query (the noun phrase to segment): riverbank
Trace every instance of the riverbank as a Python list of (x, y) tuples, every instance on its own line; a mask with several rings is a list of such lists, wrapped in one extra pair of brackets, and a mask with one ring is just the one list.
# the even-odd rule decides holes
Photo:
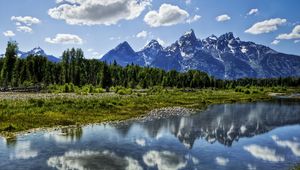
[[(12, 136), (19, 132), (39, 128), (44, 128), (75, 125), (75, 126), (95, 123), (99, 123), (115, 121), (120, 121), (144, 116), (152, 110), (161, 108), (180, 107), (191, 109), (204, 109), (210, 104), (241, 102), (248, 102), (262, 100), (268, 100), (272, 98), (269, 94), (274, 91), (266, 88), (262, 90), (257, 90), (249, 89), (247, 93), (234, 90), (213, 90), (209, 89), (197, 90), (166, 89), (159, 91), (137, 91), (129, 95), (121, 95), (113, 93), (89, 94), (84, 95), (71, 93), (65, 94), (37, 93), (0, 93), (0, 135), (7, 137)], [(296, 89), (286, 89), (283, 91), (275, 91), (279, 93), (294, 93), (300, 91)], [(154, 115), (159, 117), (158, 111)]]

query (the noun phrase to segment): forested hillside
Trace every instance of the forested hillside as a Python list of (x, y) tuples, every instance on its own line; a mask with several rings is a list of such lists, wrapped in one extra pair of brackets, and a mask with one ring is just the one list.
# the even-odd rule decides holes
[(173, 70), (169, 71), (165, 71), (161, 69), (148, 67), (143, 67), (129, 63), (126, 67), (119, 66), (115, 60), (113, 63), (102, 62), (95, 59), (85, 59), (83, 51), (80, 49), (69, 49), (63, 52), (61, 62), (57, 63), (48, 61), (46, 57), (30, 55), (26, 58), (18, 58), (16, 54), (18, 47), (17, 43), (10, 41), (7, 46), (5, 56), (0, 59), (0, 67), (1, 73), (0, 82), (2, 87), (25, 87), (35, 85), (41, 85), (45, 86), (59, 84), (57, 85), (71, 84), (78, 86), (91, 85), (104, 88), (108, 88), (112, 86), (119, 86), (133, 88), (147, 88), (155, 86), (186, 88), (204, 88), (208, 87), (221, 88), (233, 88), (237, 86), (296, 86), (300, 84), (300, 79), (293, 77), (273, 79), (252, 79), (248, 78), (236, 80), (222, 80), (216, 79), (203, 72), (196, 70), (190, 70), (186, 72), (180, 72)]

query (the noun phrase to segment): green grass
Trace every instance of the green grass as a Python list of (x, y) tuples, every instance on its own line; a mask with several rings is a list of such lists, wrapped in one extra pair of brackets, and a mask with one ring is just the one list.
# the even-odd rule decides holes
[[(219, 103), (245, 102), (249, 101), (264, 100), (271, 99), (267, 94), (273, 89), (256, 90), (255, 88), (249, 88), (247, 94), (243, 91), (235, 90), (213, 90), (209, 89), (197, 90), (193, 90), (190, 92), (185, 92), (180, 89), (156, 89), (145, 92), (133, 92), (127, 95), (120, 95), (116, 94), (99, 96), (73, 95), (55, 96), (59, 94), (53, 94), (54, 97), (46, 98), (41, 97), (20, 99), (15, 97), (11, 99), (7, 96), (3, 99), (0, 98), (0, 134), (4, 136), (10, 136), (16, 132), (37, 128), (46, 127), (78, 125), (93, 123), (99, 123), (109, 121), (125, 120), (131, 118), (141, 116), (154, 109), (166, 107), (179, 106), (197, 109), (203, 109), (210, 104)], [(292, 93), (297, 89), (285, 89), (284, 92)], [(17, 94), (21, 96), (25, 94)]]

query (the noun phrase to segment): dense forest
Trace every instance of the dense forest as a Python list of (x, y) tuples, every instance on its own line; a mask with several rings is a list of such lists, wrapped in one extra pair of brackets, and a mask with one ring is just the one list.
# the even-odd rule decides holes
[(115, 62), (111, 63), (102, 62), (95, 59), (85, 59), (83, 51), (80, 49), (69, 49), (63, 52), (61, 62), (55, 63), (48, 61), (46, 57), (40, 56), (29, 56), (23, 59), (17, 57), (18, 44), (16, 42), (10, 41), (7, 46), (5, 56), (0, 59), (0, 68), (1, 72), (0, 77), (0, 82), (2, 87), (25, 87), (35, 85), (41, 85), (45, 86), (58, 84), (57, 85), (71, 84), (78, 86), (91, 85), (108, 89), (110, 86), (119, 86), (133, 88), (147, 88), (155, 86), (186, 88), (205, 88), (209, 87), (220, 88), (234, 88), (238, 86), (296, 86), (300, 85), (300, 78), (290, 77), (284, 78), (262, 79), (248, 78), (236, 80), (220, 80), (212, 77), (203, 72), (196, 70), (191, 70), (187, 72), (168, 71), (168, 72), (158, 68), (142, 67), (132, 64), (122, 67)]

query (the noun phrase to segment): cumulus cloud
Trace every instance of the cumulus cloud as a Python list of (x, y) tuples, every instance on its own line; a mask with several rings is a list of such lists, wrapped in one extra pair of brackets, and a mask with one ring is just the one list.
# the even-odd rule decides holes
[(272, 138), (277, 145), (284, 148), (288, 148), (292, 151), (294, 155), (299, 157), (300, 155), (300, 143), (293, 141), (285, 140), (281, 140), (276, 136), (272, 136)]
[(254, 15), (258, 13), (258, 9), (254, 8), (256, 9), (252, 9), (246, 14), (249, 15)]
[(63, 20), (67, 23), (73, 25), (110, 25), (117, 24), (121, 20), (131, 20), (137, 18), (146, 7), (150, 4), (151, 0), (67, 0), (63, 1), (61, 0), (57, 0), (60, 4), (56, 7), (49, 9), (48, 12), (49, 16), (55, 19)]
[(10, 159), (27, 159), (34, 158), (38, 156), (38, 151), (34, 150), (31, 149), (31, 142), (29, 141), (21, 141), (17, 143), (15, 150), (15, 152), (10, 155)]
[(159, 9), (160, 10), (156, 11), (154, 10), (150, 11), (145, 15), (144, 20), (148, 25), (152, 27), (169, 26), (175, 25), (177, 24), (186, 22), (189, 16), (189, 13), (186, 11), (182, 9), (177, 6), (169, 4), (162, 4)]
[(275, 40), (271, 42), (272, 45), (276, 45), (280, 43), (280, 41), (279, 40)]
[(271, 149), (267, 147), (263, 147), (258, 145), (253, 144), (253, 145), (244, 146), (244, 150), (248, 151), (251, 155), (258, 159), (261, 159), (266, 161), (275, 162), (280, 162), (285, 160), (284, 157), (281, 156), (276, 154), (275, 150)]
[(80, 170), (91, 169), (125, 169), (123, 168), (130, 170), (142, 170), (142, 167), (139, 165), (138, 161), (129, 157), (121, 157), (112, 152), (108, 151), (99, 152), (97, 151), (90, 151), (86, 150), (88, 151), (71, 151), (67, 152), (62, 156), (58, 156), (50, 157), (47, 162), (47, 166), (58, 169), (76, 169)]
[(15, 33), (13, 31), (9, 30), (8, 30), (4, 32), (3, 31), (3, 35), (7, 37), (11, 37), (15, 36)]
[(147, 166), (152, 167), (157, 167), (158, 169), (159, 170), (177, 170), (185, 168), (187, 164), (183, 157), (181, 157), (174, 153), (167, 151), (148, 151), (143, 157), (144, 162)]
[(13, 16), (12, 15), (11, 20), (16, 22), (17, 25), (17, 22), (19, 26), (21, 22), (23, 24), (24, 24), (28, 26), (30, 26), (34, 24), (39, 24), (41, 21), (37, 18), (30, 16)]
[(52, 44), (82, 44), (83, 42), (83, 41), (79, 36), (71, 34), (55, 34), (57, 35), (53, 38), (48, 37), (44, 39), (46, 40), (45, 41)]
[(17, 31), (21, 32), (30, 33), (32, 32), (32, 29), (30, 27), (26, 26), (18, 26), (17, 29)]
[(216, 19), (218, 22), (222, 22), (230, 20), (231, 18), (229, 15), (225, 14), (222, 15), (218, 16), (217, 15)]
[(225, 166), (229, 163), (229, 159), (228, 158), (220, 157), (216, 157), (216, 163), (221, 166)]
[(197, 21), (202, 18), (200, 17), (202, 16), (197, 15), (193, 16), (193, 17), (188, 19), (187, 22), (188, 23), (192, 23)]
[(259, 34), (267, 33), (275, 31), (279, 28), (277, 27), (287, 22), (287, 21), (288, 20), (279, 18), (275, 18), (273, 19), (267, 20), (260, 22), (255, 23), (254, 25), (245, 31), (245, 33), (248, 33), (256, 35)]
[(300, 25), (296, 25), (298, 26), (295, 26), (291, 33), (281, 34), (276, 37), (276, 39), (283, 39), (287, 40), (294, 39), (300, 39)]
[(138, 38), (146, 38), (148, 36), (148, 32), (146, 31), (142, 31), (140, 32), (135, 36)]

